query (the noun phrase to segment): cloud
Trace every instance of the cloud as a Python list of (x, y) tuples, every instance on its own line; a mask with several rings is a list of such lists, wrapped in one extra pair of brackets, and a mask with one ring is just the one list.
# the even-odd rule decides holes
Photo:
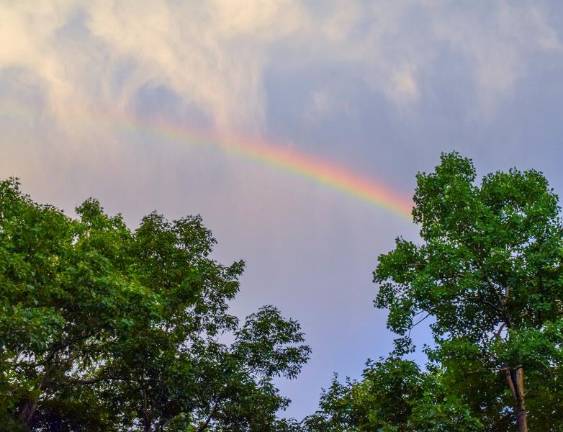
[(454, 3), (448, 8), (440, 8), (433, 4), (433, 13), (432, 28), (436, 39), (448, 44), (454, 52), (458, 53), (467, 59), (475, 79), (475, 86), (485, 111), (489, 111), (495, 107), (495, 100), (511, 91), (519, 79), (524, 76), (534, 55), (544, 52), (561, 55), (563, 47), (554, 29), (548, 23), (546, 10), (542, 10), (539, 4), (533, 2), (511, 3), (502, 1), (490, 4), (476, 4), (471, 8), (465, 8), (459, 3)]
[[(0, 39), (4, 42), (0, 48), (0, 68), (15, 67), (32, 71), (42, 81), (52, 109), (59, 119), (69, 118), (63, 107), (86, 105), (127, 107), (139, 89), (148, 84), (166, 85), (189, 103), (193, 103), (209, 114), (220, 127), (252, 127), (261, 123), (263, 116), (261, 76), (266, 58), (265, 44), (284, 36), (300, 24), (300, 8), (297, 1), (249, 1), (241, 3), (217, 0), (209, 2), (112, 1), (76, 2), (43, 2), (39, 8), (32, 1), (0, 5)], [(110, 86), (127, 67), (126, 76), (117, 87)]]
[(261, 79), (266, 57), (266, 45), (292, 31), (298, 26), (301, 18), (300, 8), (297, 2), (262, 1), (236, 2), (219, 0), (208, 2), (145, 2), (141, 8), (138, 1), (108, 2), (94, 2), (89, 8), (87, 25), (93, 37), (102, 41), (111, 57), (127, 59), (135, 63), (137, 80), (132, 80), (124, 94), (128, 98), (144, 83), (151, 81), (168, 86), (188, 101), (200, 107), (212, 117), (219, 127), (236, 127), (253, 128), (263, 121), (263, 92)]
[(327, 63), (353, 65), (355, 79), (363, 80), (397, 106), (415, 104), (421, 96), (422, 77), (431, 71), (435, 60), (445, 50), (451, 50), (466, 61), (484, 107), (494, 107), (494, 101), (509, 91), (526, 71), (526, 59), (535, 53), (561, 50), (561, 44), (546, 18), (547, 12), (535, 3), (508, 4), (502, 1), (491, 5), (432, 2), (393, 2), (328, 1), (319, 4), (288, 0), (274, 0), (187, 2), (137, 0), (77, 2), (56, 0), (41, 2), (2, 2), (0, 8), (0, 68), (18, 68), (36, 76), (42, 84), (51, 112), (66, 128), (75, 129), (67, 111), (72, 106), (109, 106), (126, 109), (139, 91), (146, 85), (164, 85), (187, 103), (203, 111), (220, 128), (239, 128), (259, 133), (265, 118), (264, 74), (270, 68), (314, 68)]

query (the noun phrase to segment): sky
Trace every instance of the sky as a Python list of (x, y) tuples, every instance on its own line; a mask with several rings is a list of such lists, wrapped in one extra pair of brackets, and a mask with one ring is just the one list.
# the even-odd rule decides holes
[[(218, 240), (215, 257), (226, 264), (241, 257), (247, 266), (233, 311), (242, 317), (264, 304), (276, 304), (284, 314), (300, 321), (314, 354), (296, 382), (280, 382), (280, 389), (294, 401), (285, 415), (301, 417), (316, 410), (321, 388), (329, 385), (333, 373), (359, 378), (366, 360), (388, 354), (394, 337), (385, 327), (385, 312), (372, 307), (377, 288), (371, 281), (378, 255), (392, 249), (396, 236), (416, 240), (418, 229), (380, 193), (370, 200), (334, 179), (337, 171), (388, 191), (388, 196), (403, 202), (413, 195), (416, 172), (433, 170), (442, 152), (455, 150), (473, 159), (480, 175), (512, 167), (541, 169), (557, 193), (563, 192), (563, 3), (555, 0), (470, 2), (437, 1), (283, 0), (119, 0), (0, 0), (0, 179), (16, 175), (35, 200), (54, 204), (71, 214), (75, 206), (92, 195), (100, 200), (109, 213), (121, 212), (133, 228), (144, 215), (156, 209), (170, 218), (199, 213)], [(282, 154), (309, 161), (309, 171), (279, 162)], [(423, 343), (429, 336), (423, 328), (415, 336)], [(331, 167), (323, 178), (319, 167)], [(256, 150), (272, 157), (256, 157)]]

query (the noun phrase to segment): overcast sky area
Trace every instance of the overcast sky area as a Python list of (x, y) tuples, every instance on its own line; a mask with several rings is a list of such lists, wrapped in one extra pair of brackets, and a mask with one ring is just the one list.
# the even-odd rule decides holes
[[(367, 359), (381, 357), (391, 350), (393, 336), (385, 329), (385, 314), (371, 305), (377, 289), (371, 278), (379, 254), (391, 249), (396, 236), (417, 240), (417, 227), (386, 209), (288, 171), (226, 151), (220, 143), (202, 145), (148, 131), (137, 125), (153, 122), (206, 128), (227, 137), (242, 135), (284, 145), (384, 183), (398, 195), (412, 195), (416, 172), (433, 170), (441, 152), (455, 150), (473, 159), (480, 174), (512, 167), (541, 169), (560, 196), (563, 191), (563, 5), (560, 1), (477, 2), (320, 0), (76, 1), (0, 0), (0, 179), (15, 175), (36, 201), (52, 203), (68, 212), (89, 196), (98, 197), (109, 213), (122, 212), (131, 226), (154, 209), (171, 218), (200, 213), (219, 241), (214, 255), (225, 264), (241, 257), (247, 265), (233, 311), (242, 317), (264, 304), (273, 304), (301, 323), (314, 354), (298, 379), (280, 386), (293, 402), (286, 415), (300, 417), (315, 411), (321, 389), (329, 384), (333, 373), (358, 378)], [(418, 341), (428, 339), (420, 329)]]

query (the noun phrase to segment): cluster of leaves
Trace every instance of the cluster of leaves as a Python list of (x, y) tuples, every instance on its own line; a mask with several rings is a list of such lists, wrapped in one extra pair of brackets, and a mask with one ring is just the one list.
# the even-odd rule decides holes
[[(563, 431), (563, 298), (563, 276), (561, 270), (563, 254), (563, 231), (557, 197), (542, 174), (534, 170), (498, 172), (486, 176), (476, 185), (476, 171), (471, 161), (455, 153), (443, 154), (436, 172), (418, 174), (413, 220), (421, 226), (419, 245), (398, 237), (395, 250), (381, 256), (374, 276), (380, 287), (375, 303), (377, 307), (389, 309), (388, 328), (397, 333), (396, 348), (388, 360), (368, 365), (361, 381), (341, 384), (336, 381), (322, 397), (320, 411), (306, 421), (311, 431), (506, 431), (517, 425), (519, 431), (535, 430), (548, 431)], [(411, 329), (429, 317), (436, 345), (428, 351), (430, 363), (423, 373), (412, 363), (400, 358), (414, 350), (410, 336)]]
[(440, 371), (422, 372), (414, 362), (396, 357), (392, 357), (376, 362), (369, 362), (360, 381), (347, 381), (343, 384), (335, 378), (328, 390), (322, 393), (319, 411), (305, 419), (303, 423), (305, 431), (318, 432), (352, 432), (371, 431), (394, 432), (437, 432), (460, 431), (473, 432), (484, 430), (480, 419), (473, 415), (469, 406), (462, 400), (449, 391), (443, 375)]
[(96, 200), (88, 200), (76, 209), (79, 218), (70, 218), (54, 207), (37, 204), (21, 192), (17, 180), (0, 181), (0, 420), (3, 430), (66, 431), (199, 431), (210, 430), (249, 431), (288, 430), (292, 423), (276, 419), (276, 413), (289, 402), (280, 395), (272, 380), (279, 376), (294, 378), (310, 355), (298, 323), (283, 318), (275, 307), (268, 306), (251, 315), (241, 324), (228, 311), (228, 303), (239, 291), (238, 278), (244, 268), (241, 261), (225, 267), (209, 257), (215, 241), (199, 217), (187, 217), (170, 222), (155, 212), (145, 217), (136, 230), (129, 229), (120, 215), (109, 217)]

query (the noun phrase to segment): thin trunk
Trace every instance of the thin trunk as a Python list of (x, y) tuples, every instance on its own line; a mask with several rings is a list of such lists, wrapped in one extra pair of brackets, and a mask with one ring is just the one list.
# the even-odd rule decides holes
[[(19, 417), (25, 428), (25, 430), (31, 430), (33, 422), (33, 418), (38, 406), (38, 396), (36, 396), (32, 399), (28, 399), (24, 404)], [(46, 368), (45, 372), (38, 385), (39, 394), (44, 389), (49, 379), (48, 375), (51, 373), (52, 365)]]
[(215, 414), (217, 408), (218, 402), (214, 403), (209, 413), (207, 418), (204, 422), (200, 424), (196, 431), (197, 432), (203, 432), (207, 430), (210, 422)]
[(152, 421), (148, 404), (146, 391), (143, 388), (142, 392), (143, 402), (143, 428), (144, 432), (151, 432), (152, 428)]
[(515, 402), (515, 410), (517, 426), (519, 432), (528, 432), (527, 419), (527, 413), (525, 403), (524, 370), (522, 366), (518, 366), (515, 368), (505, 368), (505, 374), (507, 381), (507, 383), (513, 395)]
[[(75, 355), (69, 355), (68, 359), (66, 359), (66, 368), (65, 363), (61, 363), (59, 358), (57, 363), (56, 359), (64, 349), (70, 347), (73, 342), (77, 342), (86, 338), (90, 335), (82, 335), (74, 340), (73, 339), (57, 343), (48, 352), (43, 362), (45, 370), (41, 380), (38, 385), (39, 395), (46, 388), (49, 383), (51, 373), (56, 369), (63, 370), (69, 370), (75, 358)], [(25, 430), (32, 430), (33, 418), (37, 409), (39, 396), (36, 397), (25, 402), (19, 416), (20, 420), (24, 424)]]
[(37, 400), (35, 399), (26, 401), (19, 416), (22, 423), (23, 423), (25, 430), (31, 431), (32, 424), (32, 420), (37, 407)]

